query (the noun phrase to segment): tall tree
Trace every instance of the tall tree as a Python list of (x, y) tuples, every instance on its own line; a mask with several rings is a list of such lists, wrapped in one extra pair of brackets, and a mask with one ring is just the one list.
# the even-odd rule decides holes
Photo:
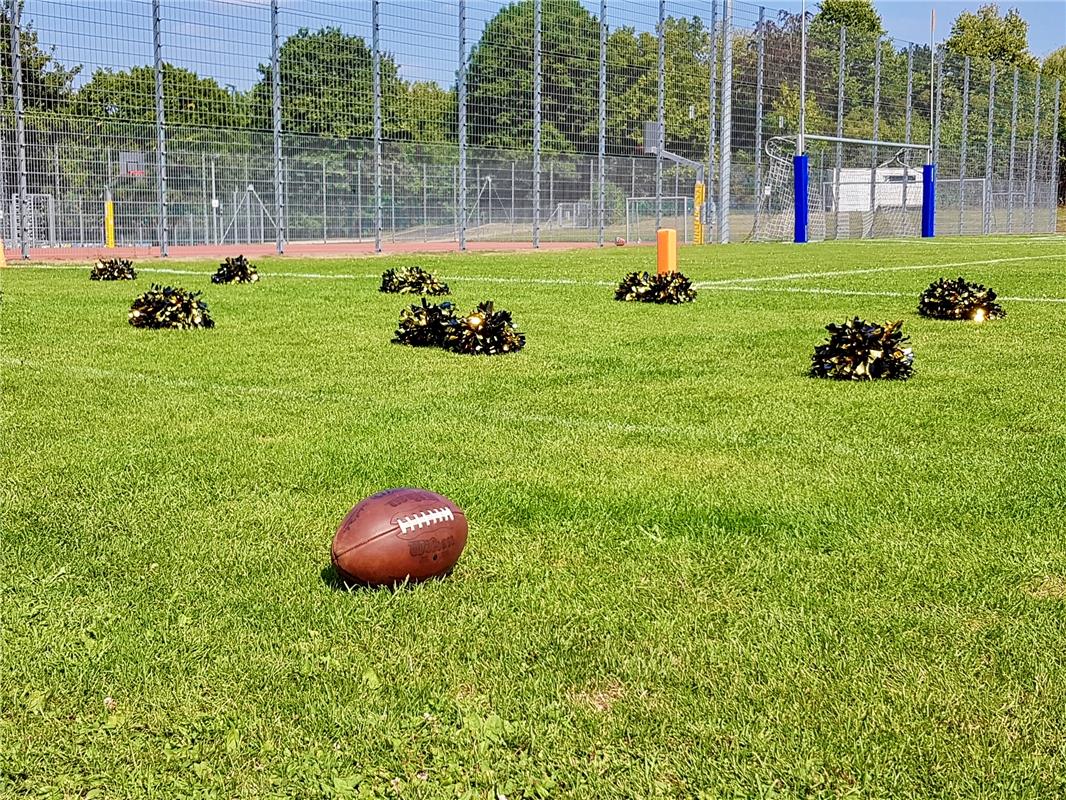
[(946, 43), (947, 50), (958, 55), (983, 58), (1027, 69), (1033, 69), (1038, 65), (1028, 49), (1028, 24), (1016, 9), (1011, 9), (1002, 17), (996, 4), (988, 4), (980, 7), (977, 12), (963, 11), (956, 19)]
[[(346, 34), (338, 27), (328, 27), (313, 31), (303, 27), (285, 40), (280, 49), (282, 128), (287, 133), (307, 134), (333, 138), (371, 138), (373, 133), (373, 83), (372, 52), (362, 37)], [(397, 64), (393, 58), (383, 54), (381, 61), (381, 77), (383, 132), (387, 138), (403, 138), (400, 120), (406, 97), (406, 88), (399, 76)], [(261, 77), (251, 91), (256, 128), (271, 129), (272, 70), (270, 64), (261, 64), (258, 69)]]
[[(478, 42), (471, 50), (468, 78), (468, 109), (471, 145), (508, 149), (530, 146), (532, 141), (534, 0), (519, 0), (505, 7), (490, 20)], [(542, 106), (541, 140), (544, 150), (566, 152), (587, 149), (594, 139), (596, 127), (599, 25), (595, 18), (576, 0), (559, 0), (544, 4), (542, 11)]]

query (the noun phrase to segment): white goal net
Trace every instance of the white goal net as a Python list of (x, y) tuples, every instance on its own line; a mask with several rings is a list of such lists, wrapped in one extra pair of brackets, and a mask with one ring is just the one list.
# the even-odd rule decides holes
[[(921, 223), (923, 147), (826, 138), (809, 143), (808, 240), (872, 238), (919, 236)], [(756, 207), (752, 241), (792, 241), (795, 223), (793, 159), (796, 152), (795, 137), (773, 137), (765, 147), (771, 165)]]

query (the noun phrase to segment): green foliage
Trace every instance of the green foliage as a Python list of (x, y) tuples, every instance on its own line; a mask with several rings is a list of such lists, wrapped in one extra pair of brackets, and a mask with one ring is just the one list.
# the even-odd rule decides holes
[(678, 271), (663, 274), (644, 272), (628, 273), (617, 288), (615, 294), (615, 300), (622, 301), (644, 302), (660, 304), (680, 304), (694, 301), (698, 293), (691, 286), (691, 281)]
[(512, 353), (521, 350), (525, 344), (525, 336), (514, 327), (510, 312), (502, 309), (496, 310), (492, 301), (481, 302), (470, 314), (463, 317), (457, 317), (444, 328), (443, 348), (452, 352), (473, 355), (494, 355)]
[(13, 95), (11, 45), (12, 40), (11, 17), (11, 7), (14, 1), (22, 7), (23, 13), (21, 25), (20, 50), (24, 107), (29, 112), (37, 111), (52, 112), (62, 111), (72, 95), (74, 81), (82, 69), (80, 65), (67, 68), (56, 57), (54, 47), (46, 49), (39, 43), (39, 36), (30, 20), (25, 17), (25, 0), (4, 0), (0, 5), (0, 80), (0, 94), (8, 103)]
[[(282, 124), (285, 133), (309, 134), (335, 138), (371, 138), (373, 134), (373, 84), (372, 51), (363, 37), (345, 33), (338, 27), (326, 27), (315, 31), (303, 28), (286, 38), (280, 49)], [(392, 139), (403, 138), (401, 122), (406, 92), (395, 59), (384, 54), (381, 58), (382, 122), (383, 136)], [(251, 98), (256, 126), (265, 130), (271, 129), (272, 70), (268, 63), (258, 67), (261, 78), (252, 89)]]
[[(471, 50), (467, 94), (471, 145), (479, 147), (512, 149), (532, 143), (533, 95), (533, 0), (519, 0), (504, 7), (488, 22), (481, 37)], [(546, 152), (567, 152), (591, 148), (596, 139), (597, 71), (589, 66), (598, 62), (599, 28), (594, 16), (577, 0), (559, 0), (544, 4), (542, 12), (542, 146)]]
[(135, 299), (128, 314), (129, 324), (135, 327), (159, 329), (178, 329), (213, 328), (215, 324), (209, 313), (206, 303), (200, 299), (201, 293), (188, 291), (182, 288), (152, 284), (149, 290)]
[(948, 320), (975, 320), (980, 321), (1005, 317), (1007, 312), (996, 302), (996, 292), (982, 285), (968, 282), (960, 276), (957, 280), (940, 278), (929, 285), (920, 295), (918, 311), (922, 316)]
[[(155, 73), (151, 66), (138, 66), (125, 70), (98, 69), (94, 72), (91, 79), (78, 90), (72, 101), (74, 114), (96, 119), (100, 125), (114, 124), (121, 130), (131, 123), (152, 126), (155, 122)], [(196, 127), (219, 128), (240, 128), (248, 123), (242, 98), (226, 90), (211, 77), (202, 77), (187, 69), (164, 63), (163, 74), (164, 96), (164, 111), (169, 131), (180, 136), (183, 131)]]
[(831, 30), (830, 37), (835, 36), (841, 27), (847, 28), (849, 38), (854, 34), (861, 34), (879, 36), (885, 33), (882, 19), (870, 0), (821, 0), (819, 10), (812, 20), (810, 26), (812, 36), (821, 29)]
[(446, 295), (450, 293), (448, 285), (440, 281), (431, 273), (418, 266), (410, 266), (399, 269), (388, 269), (383, 273), (381, 285), (379, 291), (385, 293), (437, 295)]
[(392, 343), (418, 347), (442, 346), (447, 329), (455, 322), (454, 305), (448, 301), (438, 304), (431, 304), (423, 297), (419, 303), (403, 310)]
[(98, 259), (90, 271), (90, 279), (101, 281), (133, 280), (137, 277), (132, 261), (127, 259)]
[(217, 284), (250, 283), (258, 282), (260, 278), (255, 265), (251, 263), (241, 254), (236, 257), (227, 257), (219, 266), (215, 273), (211, 278), (212, 282)]
[(841, 324), (828, 324), (825, 329), (831, 334), (826, 342), (815, 347), (810, 373), (812, 377), (859, 381), (886, 379), (906, 380), (913, 373), (913, 352), (903, 346), (909, 340), (901, 333), (902, 321), (880, 325), (856, 317)]
[(988, 4), (980, 7), (976, 12), (962, 11), (956, 19), (946, 43), (947, 50), (958, 55), (988, 59), (1026, 69), (1033, 69), (1038, 65), (1028, 49), (1028, 24), (1017, 9), (1011, 9), (1001, 17), (996, 4)]

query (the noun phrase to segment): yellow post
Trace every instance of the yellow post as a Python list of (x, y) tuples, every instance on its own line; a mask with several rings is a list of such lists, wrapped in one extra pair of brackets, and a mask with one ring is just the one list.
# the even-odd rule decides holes
[(105, 247), (110, 248), (115, 248), (115, 228), (114, 201), (109, 199), (105, 201)]
[(660, 229), (657, 234), (657, 270), (659, 274), (665, 274), (677, 271), (677, 233), (675, 229)]
[(704, 241), (703, 209), (705, 200), (705, 184), (701, 181), (695, 183), (694, 194), (694, 208), (693, 239), (695, 244), (703, 245)]

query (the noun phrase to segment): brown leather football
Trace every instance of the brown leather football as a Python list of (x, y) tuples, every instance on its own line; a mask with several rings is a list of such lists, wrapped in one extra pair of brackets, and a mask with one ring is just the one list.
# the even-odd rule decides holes
[(392, 488), (368, 497), (352, 508), (337, 529), (331, 548), (332, 561), (342, 579), (350, 583), (361, 583), (373, 586), (398, 584), (406, 580), (417, 582), (444, 575), (454, 567), (467, 541), (468, 528), (465, 513), (447, 498), (426, 490), (414, 488)]

